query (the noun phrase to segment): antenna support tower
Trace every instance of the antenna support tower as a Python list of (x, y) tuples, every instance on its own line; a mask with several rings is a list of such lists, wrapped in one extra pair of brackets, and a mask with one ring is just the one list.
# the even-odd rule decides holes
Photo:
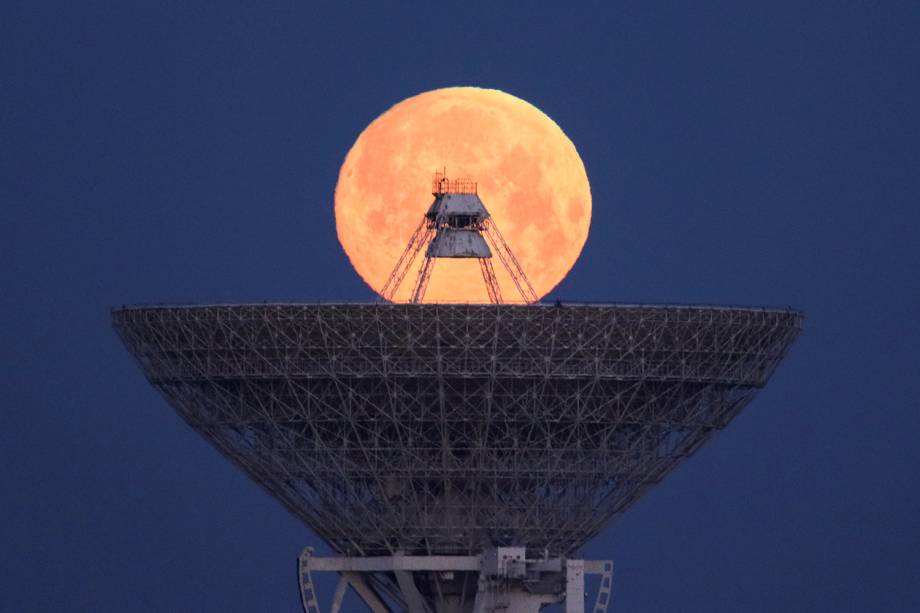
[(503, 298), (491, 259), (494, 252), (512, 280), (516, 290), (524, 303), (535, 303), (538, 297), (526, 275), (479, 196), (477, 183), (469, 179), (448, 179), (446, 167), (434, 173), (432, 183), (433, 202), (412, 235), (381, 291), (382, 297), (391, 302), (420, 253), (424, 250), (424, 256), (410, 296), (410, 304), (422, 303), (437, 259), (441, 258), (478, 259), (483, 281), (491, 304), (503, 304)]

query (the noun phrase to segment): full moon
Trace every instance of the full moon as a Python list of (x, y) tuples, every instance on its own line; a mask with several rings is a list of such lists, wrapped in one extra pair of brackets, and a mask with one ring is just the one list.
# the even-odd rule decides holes
[[(498, 90), (465, 87), (432, 90), (401, 101), (374, 120), (360, 135), (348, 153), (341, 168), (335, 192), (335, 212), (338, 237), (354, 268), (373, 291), (380, 292), (432, 201), (432, 172), (445, 167), (450, 179), (467, 178), (478, 182), (478, 193), (539, 297), (546, 295), (565, 277), (581, 252), (589, 231), (592, 202), (586, 171), (574, 145), (555, 122), (530, 103)], [(446, 303), (489, 303), (489, 298), (476, 260), (439, 258), (434, 267), (424, 301)], [(495, 273), (505, 302), (522, 302), (506, 269), (493, 257)], [(393, 299), (397, 302), (408, 302), (424, 253), (420, 254)]]

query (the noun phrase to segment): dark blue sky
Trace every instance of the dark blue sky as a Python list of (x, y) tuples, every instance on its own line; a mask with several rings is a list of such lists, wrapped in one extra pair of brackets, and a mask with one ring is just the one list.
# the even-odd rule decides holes
[(585, 555), (616, 559), (614, 612), (920, 611), (920, 548), (918, 318), (920, 247), (920, 8), (914, 3), (562, 3), (363, 6), (353, 3), (126, 2), (42, 3), (7, 0), (0, 9), (0, 268), (2, 423), (0, 434), (0, 611), (298, 611), (293, 559), (315, 537), (182, 423), (146, 383), (110, 329), (108, 308), (122, 303), (371, 300), (372, 294), (353, 272), (335, 237), (332, 196), (340, 162), (359, 132), (377, 115), (406, 96), (446, 85), (497, 87), (530, 101), (556, 120), (580, 149), (595, 198), (591, 234), (579, 263), (549, 299), (790, 305), (807, 311), (807, 329), (768, 388), (730, 427), (586, 548)]

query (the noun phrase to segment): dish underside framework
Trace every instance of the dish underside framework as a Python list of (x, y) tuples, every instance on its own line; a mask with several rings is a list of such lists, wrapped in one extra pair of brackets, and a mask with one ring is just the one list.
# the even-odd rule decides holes
[(522, 547), (551, 557), (572, 555), (736, 416), (765, 384), (801, 329), (802, 314), (794, 310), (679, 306), (557, 304), (553, 305), (293, 304), (128, 307), (113, 311), (114, 326), (150, 381), (187, 423), (267, 490), (342, 556), (475, 556), (498, 547)]

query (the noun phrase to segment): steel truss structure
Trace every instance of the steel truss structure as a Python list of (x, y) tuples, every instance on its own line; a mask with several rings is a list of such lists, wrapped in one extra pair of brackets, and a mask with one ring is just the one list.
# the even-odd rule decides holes
[[(186, 422), (272, 494), (341, 555), (356, 557), (406, 555), (480, 555), (489, 548), (517, 546), (559, 557), (570, 556), (736, 416), (767, 381), (802, 327), (803, 315), (793, 310), (641, 305), (587, 305), (268, 304), (255, 305), (131, 307), (113, 311), (114, 327), (149, 379)], [(463, 580), (435, 573), (420, 588), (428, 599), (462, 588)], [(398, 583), (391, 575), (376, 577), (377, 587), (399, 593)]]
[[(511, 278), (518, 293), (525, 303), (533, 303), (539, 299), (533, 287), (494, 221), (490, 218), (480, 223), (476, 229), (484, 238), (493, 252), (498, 255), (500, 261)], [(381, 291), (381, 296), (387, 300), (391, 301), (419, 254), (430, 245), (437, 233), (437, 221), (424, 219), (414, 232)], [(424, 256), (411, 296), (410, 304), (422, 303), (437, 257)], [(502, 304), (504, 300), (489, 256), (478, 258), (485, 286), (491, 303)]]
[(491, 262), (493, 254), (497, 255), (524, 303), (534, 303), (539, 299), (526, 274), (478, 195), (478, 184), (468, 179), (449, 180), (445, 169), (434, 173), (431, 193), (436, 198), (415, 230), (380, 292), (384, 300), (393, 301), (395, 295), (420, 253), (425, 253), (408, 302), (415, 304), (423, 302), (436, 260), (443, 257), (473, 259), (478, 260), (484, 284), (491, 304), (503, 304), (502, 293)]

